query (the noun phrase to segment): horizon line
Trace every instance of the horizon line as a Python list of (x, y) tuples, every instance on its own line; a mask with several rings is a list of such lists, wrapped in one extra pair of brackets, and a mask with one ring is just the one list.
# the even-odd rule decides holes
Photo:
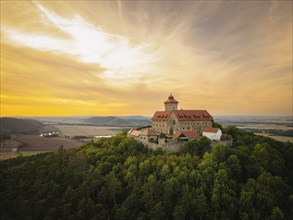
[[(19, 118), (19, 117), (28, 118), (53, 117), (152, 117), (152, 115), (50, 115), (32, 116), (13, 115), (11, 116), (1, 116), (0, 114), (0, 118), (14, 117)], [(238, 114), (240, 115), (215, 115), (212, 117), (292, 117), (293, 119), (293, 115), (244, 115)]]

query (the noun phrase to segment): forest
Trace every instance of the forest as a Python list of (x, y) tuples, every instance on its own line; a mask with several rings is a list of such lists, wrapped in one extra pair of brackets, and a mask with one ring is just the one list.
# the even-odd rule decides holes
[(211, 148), (211, 142), (205, 138), (193, 140), (184, 143), (180, 152), (166, 152), (160, 150), (152, 151), (133, 139), (126, 137), (126, 134), (119, 134), (114, 137), (86, 143), (79, 148), (66, 150), (61, 147), (55, 152), (36, 155), (29, 157), (20, 157), (0, 162), (0, 218), (5, 220), (14, 219), (158, 219), (277, 219), (293, 219), (293, 145), (289, 142), (285, 143), (279, 142), (267, 137), (257, 136), (251, 133), (232, 126), (224, 129), (224, 133), (231, 135), (233, 139), (233, 144), (231, 148), (221, 145)]

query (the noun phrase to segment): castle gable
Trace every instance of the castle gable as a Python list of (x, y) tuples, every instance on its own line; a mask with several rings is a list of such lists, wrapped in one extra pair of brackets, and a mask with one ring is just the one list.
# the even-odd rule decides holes
[(128, 136), (131, 136), (136, 137), (140, 136), (141, 132), (142, 131), (136, 130), (132, 128), (132, 129), (127, 132)]
[(179, 121), (212, 121), (213, 119), (213, 117), (205, 110), (174, 110), (172, 111), (156, 111), (153, 117), (152, 116), (152, 120), (156, 120), (167, 121), (170, 117), (173, 113), (178, 120)]
[(145, 136), (157, 136), (157, 134), (152, 130), (148, 128), (143, 130), (142, 130), (140, 135)]
[(173, 135), (173, 139), (191, 139), (200, 138), (201, 136), (197, 133), (193, 131), (180, 131)]

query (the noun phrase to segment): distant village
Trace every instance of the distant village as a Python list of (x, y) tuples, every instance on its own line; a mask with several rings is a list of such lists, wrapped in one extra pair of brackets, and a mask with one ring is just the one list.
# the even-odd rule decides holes
[(222, 133), (221, 129), (213, 127), (213, 118), (207, 110), (184, 110), (182, 109), (178, 110), (178, 101), (174, 99), (172, 93), (164, 103), (165, 109), (164, 111), (156, 111), (153, 116), (151, 120), (151, 127), (146, 128), (138, 129), (133, 128), (128, 131), (127, 136), (132, 137), (137, 140), (149, 147), (154, 149), (161, 148), (165, 150), (169, 150), (176, 151), (181, 146), (183, 142), (194, 139), (204, 137), (210, 138), (209, 139), (214, 142), (219, 142), (221, 139)]

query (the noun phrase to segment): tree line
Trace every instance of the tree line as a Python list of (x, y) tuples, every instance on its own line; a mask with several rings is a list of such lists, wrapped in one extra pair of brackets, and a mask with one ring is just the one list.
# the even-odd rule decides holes
[(212, 148), (209, 140), (205, 138), (193, 140), (184, 143), (180, 152), (176, 153), (165, 152), (160, 149), (152, 150), (124, 134), (120, 134), (112, 138), (89, 142), (77, 149), (65, 150), (61, 147), (58, 151), (29, 157), (21, 157), (0, 162), (0, 213), (1, 219), (172, 219), (292, 219), (293, 215), (292, 207), (293, 197), (293, 148), (292, 143), (282, 143), (266, 137), (257, 136), (251, 133), (232, 127), (228, 127), (223, 131), (233, 137), (233, 144), (231, 148), (221, 145)]

